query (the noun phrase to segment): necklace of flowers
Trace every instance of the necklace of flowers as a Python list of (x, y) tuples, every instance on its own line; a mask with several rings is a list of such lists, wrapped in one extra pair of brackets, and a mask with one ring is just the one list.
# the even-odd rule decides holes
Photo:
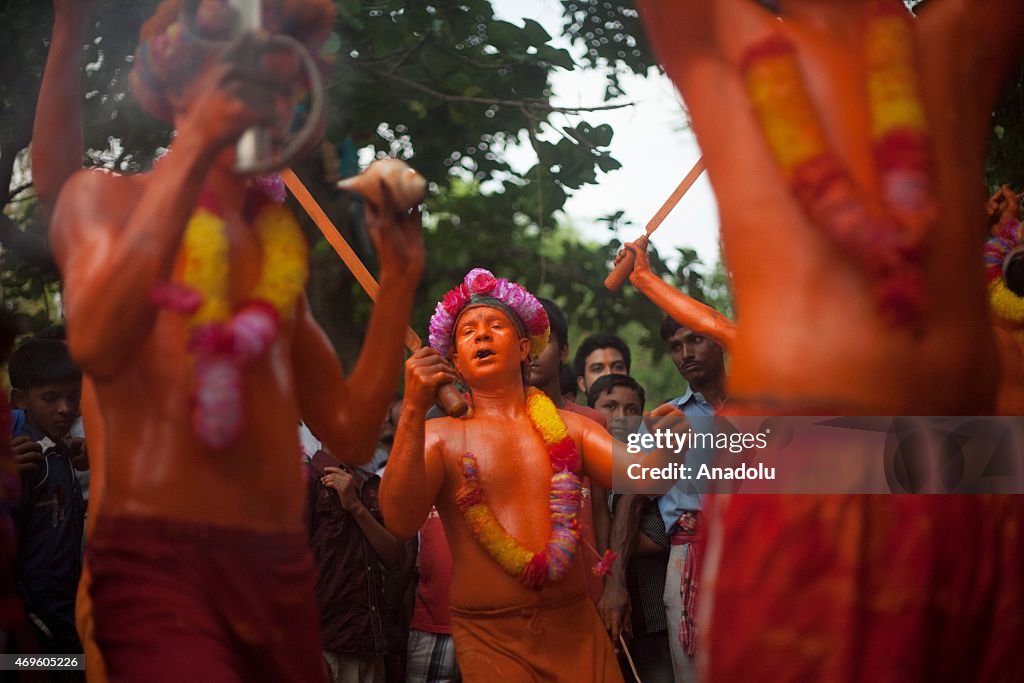
[(876, 208), (831, 144), (806, 84), (794, 42), (777, 32), (749, 47), (742, 63), (745, 85), (766, 141), (804, 214), (867, 274), (880, 313), (891, 325), (917, 326), (925, 312), (924, 262), (937, 216), (934, 171), (926, 111), (922, 99), (913, 20), (903, 3), (893, 0), (872, 2), (864, 21), (864, 55), (873, 158), (885, 206)]
[(478, 475), (478, 463), (475, 455), (468, 451), (461, 459), (465, 482), (456, 495), (456, 502), (475, 538), (503, 569), (525, 585), (536, 587), (562, 578), (571, 566), (580, 541), (580, 524), (578, 518), (582, 496), (581, 461), (577, 449), (553, 403), (543, 392), (531, 386), (526, 397), (528, 416), (547, 447), (552, 470), (550, 508), (552, 526), (551, 535), (544, 550), (536, 553), (525, 548), (502, 527), (489, 506)]
[(292, 314), (296, 301), (303, 291), (308, 274), (307, 244), (294, 215), (285, 207), (283, 185), (275, 178), (255, 178), (247, 200), (246, 215), (255, 216), (253, 224), (260, 243), (262, 258), (261, 270), (257, 284), (246, 300), (233, 306), (230, 297), (230, 247), (226, 223), (212, 194), (204, 192), (186, 228), (182, 254), (184, 265), (181, 281), (161, 284), (154, 288), (151, 298), (159, 307), (189, 316), (188, 350), (192, 353), (194, 374), (192, 417), (194, 433), (202, 444), (213, 449), (223, 449), (233, 444), (241, 430), (244, 409), (242, 391), (242, 368), (261, 356), (276, 338), (282, 321)]

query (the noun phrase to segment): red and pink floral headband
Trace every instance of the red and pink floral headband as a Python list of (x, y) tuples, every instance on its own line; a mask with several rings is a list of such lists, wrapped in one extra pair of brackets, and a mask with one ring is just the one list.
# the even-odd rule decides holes
[(539, 354), (547, 346), (550, 330), (547, 313), (536, 297), (524, 288), (503, 278), (499, 279), (486, 269), (474, 268), (466, 275), (463, 282), (448, 292), (437, 305), (429, 325), (429, 345), (446, 357), (450, 352), (453, 329), (456, 321), (461, 313), (471, 302), (472, 297), (488, 297), (500, 302), (514, 313), (522, 323), (531, 342), (530, 355)]

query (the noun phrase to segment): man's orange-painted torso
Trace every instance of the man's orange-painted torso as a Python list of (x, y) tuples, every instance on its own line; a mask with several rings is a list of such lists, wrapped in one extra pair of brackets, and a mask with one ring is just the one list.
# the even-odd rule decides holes
[[(467, 526), (455, 502), (455, 496), (464, 479), (459, 458), (469, 450), (477, 456), (480, 476), (490, 505), (498, 521), (525, 548), (538, 552), (544, 549), (551, 532), (549, 501), (551, 489), (551, 466), (546, 447), (528, 419), (514, 422), (490, 417), (475, 417), (464, 420), (445, 418), (428, 422), (426, 429), (443, 433), (445, 480), (437, 504), (452, 553), (454, 571), (450, 596), (452, 607), (471, 609), (518, 605), (541, 604), (565, 596), (583, 593), (586, 589), (586, 572), (592, 562), (587, 562), (586, 549), (580, 544), (572, 567), (566, 577), (537, 589), (525, 586), (502, 569), (486, 552)], [(568, 427), (578, 417), (559, 410)]]
[[(301, 530), (303, 502), (299, 448), (296, 429), (299, 419), (291, 362), (293, 320), (284, 320), (278, 337), (266, 354), (243, 369), (244, 426), (235, 445), (218, 453), (201, 447), (193, 433), (190, 401), (193, 379), (185, 316), (160, 311), (150, 333), (113, 379), (86, 379), (82, 408), (93, 457), (90, 525), (105, 515), (131, 515), (200, 522), (253, 530)], [(236, 216), (226, 216), (231, 247), (231, 274), (232, 300), (241, 301), (259, 277), (260, 249), (254, 233)], [(115, 232), (127, 220), (148, 182), (147, 176), (124, 177), (105, 174), (94, 179), (92, 189), (99, 189), (109, 212), (96, 222)], [(90, 302), (84, 301), (79, 304), (87, 311)]]
[(781, 174), (752, 111), (738, 64), (745, 49), (777, 30), (796, 44), (801, 71), (829, 140), (858, 183), (881, 206), (877, 176), (871, 155), (871, 136), (864, 87), (862, 21), (868, 2), (825, 3), (796, 0), (783, 4), (790, 16), (781, 23), (750, 0), (663, 3), (650, 0), (641, 3), (658, 56), (684, 97), (719, 200), (725, 260), (732, 274), (738, 325), (731, 348), (730, 387), (733, 401), (828, 408), (871, 414), (962, 414), (990, 412), (997, 379), (995, 345), (986, 308), (977, 237), (983, 230), (984, 189), (982, 185), (986, 125), (973, 81), (949, 60), (956, 52), (946, 40), (921, 40), (921, 88), (930, 126), (939, 220), (932, 234), (925, 270), (927, 313), (918, 334), (886, 324), (879, 314), (864, 275), (804, 214)]
[[(872, 153), (862, 26), (873, 1), (780, 0), (781, 22), (753, 0), (640, 0), (639, 4), (660, 59), (685, 99), (719, 202), (725, 259), (733, 278), (737, 324), (731, 344), (729, 411), (738, 414), (988, 415), (994, 409), (999, 370), (980, 257), (980, 238), (984, 233), (984, 156), (996, 90), (1019, 56), (1022, 22), (1017, 4), (1003, 0), (931, 0), (913, 26), (918, 43), (921, 100), (930, 129), (936, 215), (923, 264), (924, 313), (916, 330), (883, 321), (865, 273), (809, 218), (793, 195), (757, 121), (740, 66), (743, 53), (774, 33), (795, 47), (800, 74), (830, 145), (876, 209), (885, 206)], [(985, 677), (987, 650), (1000, 658), (1020, 642), (1020, 539), (1013, 525), (1021, 519), (1021, 505), (1011, 497), (737, 496), (708, 500), (708, 550), (698, 605), (702, 622), (703, 679), (728, 681), (757, 670), (795, 681), (849, 677), (852, 670), (875, 678), (947, 676), (951, 664)], [(991, 602), (943, 599), (947, 595), (968, 596), (980, 585), (996, 593)], [(992, 630), (977, 649), (957, 648), (978, 627)], [(963, 536), (982, 539), (965, 554), (958, 539)]]
[[(498, 522), (524, 548), (538, 554), (546, 549), (552, 530), (550, 505), (552, 473), (551, 459), (544, 441), (527, 412), (522, 366), (529, 354), (530, 341), (519, 336), (506, 314), (487, 307), (472, 308), (456, 323), (454, 365), (473, 392), (473, 414), (466, 419), (443, 418), (420, 422), (433, 395), (429, 385), (438, 381), (436, 369), (418, 374), (414, 368), (424, 360), (437, 368), (444, 362), (436, 351), (422, 350), (406, 363), (406, 398), (393, 452), (381, 488), (381, 504), (386, 525), (399, 536), (415, 533), (432, 505), (439, 512), (451, 550), (454, 570), (450, 598), (453, 608), (482, 609), (543, 604), (560, 597), (585, 594), (586, 550), (579, 546), (567, 575), (538, 589), (526, 586), (500, 566), (473, 534), (455, 500), (466, 479), (460, 459), (469, 451), (477, 458), (479, 480), (489, 506)], [(608, 488), (611, 483), (611, 440), (607, 432), (592, 420), (563, 410), (558, 411), (576, 445), (586, 474)], [(424, 430), (424, 443), (417, 446), (411, 432)], [(491, 356), (477, 357), (480, 350), (492, 351)], [(424, 477), (413, 473), (424, 464)]]

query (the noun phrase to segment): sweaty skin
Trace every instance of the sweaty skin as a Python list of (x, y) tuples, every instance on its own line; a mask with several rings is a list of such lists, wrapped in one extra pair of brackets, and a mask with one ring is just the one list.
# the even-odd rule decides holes
[(634, 264), (629, 281), (642, 293), (663, 311), (679, 323), (718, 342), (728, 352), (736, 337), (736, 325), (718, 311), (688, 296), (670, 285), (651, 271), (646, 251), (647, 241), (643, 239), (643, 245), (638, 241), (624, 245), (624, 249), (616, 259), (616, 264), (624, 258), (626, 251), (632, 252), (634, 256)]
[(259, 39), (247, 38), (212, 60), (174, 100), (177, 136), (167, 155), (151, 173), (124, 177), (97, 170), (77, 172), (62, 190), (53, 221), (53, 249), (64, 279), (68, 337), (73, 356), (84, 372), (83, 411), (91, 441), (98, 436), (100, 457), (94, 452), (93, 525), (98, 515), (152, 516), (263, 531), (301, 531), (304, 502), (296, 425), (301, 417), (333, 453), (352, 464), (367, 462), (393, 391), (393, 371), (401, 360), (403, 333), (424, 258), (418, 215), (400, 215), (389, 205), (368, 208), (368, 222), (380, 255), (382, 293), (354, 370), (346, 382), (336, 357), (302, 297), (267, 353), (243, 369), (244, 425), (237, 443), (222, 452), (210, 453), (197, 442), (191, 427), (190, 400), (193, 382), (185, 316), (156, 309), (148, 297), (154, 285), (174, 278), (182, 235), (203, 186), (215, 196), (224, 214), (230, 246), (231, 300), (242, 301), (258, 279), (261, 257), (257, 236), (241, 215), (247, 180), (231, 172), (233, 146), (241, 132), (253, 124), (272, 123), (289, 74), (260, 74), (247, 65)]
[(752, 0), (641, 0), (639, 5), (658, 56), (685, 99), (713, 183), (719, 194), (724, 255), (733, 277), (737, 313), (742, 322), (727, 345), (733, 357), (730, 373), (731, 398), (738, 402), (773, 402), (829, 407), (868, 414), (983, 414), (991, 411), (997, 379), (995, 344), (985, 305), (984, 283), (978, 263), (977, 235), (984, 230), (983, 162), (993, 101), (1024, 46), (1024, 17), (1013, 0), (932, 0), (914, 23), (921, 50), (920, 75), (935, 167), (938, 222), (932, 234), (924, 275), (927, 313), (917, 333), (887, 325), (880, 316), (863, 274), (805, 215), (782, 176), (753, 113), (738, 63), (748, 48), (777, 30), (796, 45), (801, 71), (830, 143), (873, 202), (882, 202), (871, 154), (871, 135), (864, 93), (862, 22), (867, 0), (827, 3), (814, 0), (789, 0), (781, 4), (783, 22)]
[[(435, 350), (423, 348), (406, 361), (406, 394), (395, 442), (381, 487), (380, 499), (386, 527), (398, 536), (408, 538), (418, 531), (435, 501), (451, 548), (454, 570), (450, 603), (457, 608), (490, 608), (517, 605), (539, 604), (584, 591), (584, 573), (591, 565), (583, 548), (578, 549), (572, 568), (564, 579), (536, 589), (525, 586), (504, 571), (483, 549), (467, 527), (454, 498), (464, 479), (458, 459), (469, 450), (478, 457), (481, 479), (489, 503), (501, 525), (525, 547), (538, 552), (546, 545), (550, 532), (549, 500), (551, 471), (547, 449), (526, 413), (525, 391), (520, 366), (528, 357), (530, 340), (520, 337), (504, 312), (484, 306), (469, 309), (456, 323), (454, 365), (473, 392), (473, 417), (466, 419), (441, 418), (423, 422), (427, 410), (433, 403), (436, 385), (453, 379), (455, 373)], [(584, 473), (606, 488), (611, 486), (612, 439), (596, 422), (563, 410), (558, 411), (584, 459)], [(477, 359), (479, 349), (490, 349), (495, 355)]]
[[(780, 33), (794, 46), (800, 73), (828, 141), (875, 209), (884, 205), (872, 154), (862, 28), (871, 1), (781, 0), (781, 20), (752, 0), (640, 0), (639, 6), (658, 56), (684, 97), (719, 200), (724, 254), (732, 274), (739, 325), (731, 342), (730, 399), (723, 412), (754, 415), (987, 415), (994, 409), (999, 370), (976, 238), (984, 233), (984, 158), (995, 97), (1024, 48), (1024, 14), (1013, 0), (930, 0), (912, 25), (919, 47), (920, 88), (931, 135), (936, 219), (923, 263), (923, 316), (903, 328), (883, 319), (865, 273), (806, 215), (773, 157), (742, 80), (741, 57), (750, 47)], [(1024, 633), (1020, 523), (1024, 513), (1018, 496), (741, 496), (706, 498), (707, 540), (698, 609), (701, 680), (728, 681), (763, 673), (782, 680), (981, 680), (1019, 677), (1022, 669), (1019, 644)], [(966, 645), (980, 629), (986, 637)]]
[(33, 130), (32, 159), (33, 183), (44, 218), (49, 219), (56, 204), (59, 192), (65, 181), (80, 169), (84, 150), (82, 122), (80, 75), (84, 41), (89, 24), (88, 19), (96, 0), (54, 0), (54, 26), (39, 95)]

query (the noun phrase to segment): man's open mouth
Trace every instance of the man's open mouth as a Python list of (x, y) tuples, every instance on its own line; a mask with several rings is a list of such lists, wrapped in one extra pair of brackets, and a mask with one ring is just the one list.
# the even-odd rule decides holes
[(495, 355), (495, 352), (489, 349), (479, 349), (475, 354), (475, 358), (479, 360)]

